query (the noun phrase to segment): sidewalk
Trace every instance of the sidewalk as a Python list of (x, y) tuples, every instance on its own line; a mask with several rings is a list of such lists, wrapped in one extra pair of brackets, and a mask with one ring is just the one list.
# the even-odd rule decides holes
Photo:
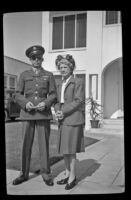
[(63, 160), (62, 160), (51, 167), (54, 180), (54, 187), (46, 186), (42, 179), (41, 175), (30, 174), (30, 178), (28, 181), (16, 186), (12, 186), (12, 180), (19, 175), (19, 171), (11, 170), (7, 170), (7, 193), (15, 195), (44, 195), (67, 194), (95, 194), (116, 193), (120, 193), (124, 192), (124, 177), (125, 179), (124, 170), (124, 140), (123, 131), (115, 130), (109, 133), (107, 132), (97, 133), (92, 131), (92, 132), (87, 131), (84, 136), (92, 137), (98, 139), (99, 141), (90, 146), (86, 147), (85, 152), (77, 155), (76, 170), (77, 174), (78, 184), (71, 190), (67, 191), (64, 189), (65, 185), (60, 186), (56, 184), (56, 181), (64, 176), (64, 164)]

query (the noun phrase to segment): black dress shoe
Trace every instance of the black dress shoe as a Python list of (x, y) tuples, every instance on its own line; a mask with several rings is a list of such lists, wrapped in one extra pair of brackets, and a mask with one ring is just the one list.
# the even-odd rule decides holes
[(67, 178), (59, 180), (58, 182), (57, 180), (57, 184), (60, 185), (66, 184), (68, 181), (69, 177), (67, 177)]
[(44, 181), (46, 185), (51, 186), (55, 185), (54, 184), (53, 180), (51, 178), (47, 179), (44, 179), (43, 177), (43, 181)]
[(76, 176), (75, 178), (71, 183), (67, 183), (65, 187), (66, 190), (69, 190), (73, 188), (76, 184)]
[(22, 183), (23, 182), (27, 181), (29, 179), (24, 177), (24, 176), (19, 176), (19, 177), (15, 179), (12, 183), (13, 185), (17, 185)]

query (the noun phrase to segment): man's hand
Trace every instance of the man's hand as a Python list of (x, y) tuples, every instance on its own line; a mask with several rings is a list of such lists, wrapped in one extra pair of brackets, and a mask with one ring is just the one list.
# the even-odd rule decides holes
[(64, 117), (63, 112), (61, 111), (57, 111), (55, 115), (57, 120), (62, 120)]
[(42, 111), (45, 109), (45, 102), (40, 102), (37, 106), (37, 110)]
[(32, 108), (34, 107), (34, 104), (31, 102), (29, 102), (26, 104), (26, 108), (28, 112), (29, 111), (33, 109)]

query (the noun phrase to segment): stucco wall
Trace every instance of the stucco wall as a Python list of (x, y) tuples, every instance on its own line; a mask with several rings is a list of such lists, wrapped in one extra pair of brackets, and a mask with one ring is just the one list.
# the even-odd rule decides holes
[(20, 73), (32, 67), (31, 66), (31, 65), (28, 64), (15, 59), (10, 58), (5, 56), (4, 59), (4, 73), (13, 74), (13, 75), (17, 75), (17, 77), (19, 77)]
[[(102, 12), (100, 11), (88, 11), (87, 14), (87, 47), (82, 49), (77, 49), (71, 50), (65, 51), (67, 50), (59, 51), (51, 51), (51, 44), (52, 40), (51, 33), (52, 29), (51, 28), (52, 24), (51, 23), (51, 17), (49, 12), (43, 12), (42, 25), (43, 26), (42, 31), (42, 43), (46, 50), (45, 57), (44, 67), (52, 71), (56, 71), (55, 62), (55, 60), (58, 54), (60, 54), (67, 53), (72, 54), (75, 59), (77, 67), (77, 70), (86, 70), (91, 73), (98, 73), (101, 68), (101, 45), (102, 23), (101, 25), (102, 17)], [(55, 12), (52, 13), (55, 14)]]
[(112, 61), (120, 57), (122, 57), (122, 27), (119, 23), (118, 25), (112, 25), (104, 26), (103, 29), (103, 38), (102, 55), (102, 68), (103, 68)]
[(7, 56), (13, 58), (29, 63), (29, 61), (27, 57), (25, 55), (25, 50), (30, 46), (36, 44), (40, 44), (41, 46), (42, 40), (42, 12), (15, 12), (13, 13), (5, 13), (3, 17), (3, 23), (4, 49), (4, 56)]

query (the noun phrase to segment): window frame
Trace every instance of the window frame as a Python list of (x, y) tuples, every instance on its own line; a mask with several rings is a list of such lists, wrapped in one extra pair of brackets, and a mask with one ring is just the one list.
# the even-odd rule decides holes
[[(5, 90), (6, 89), (16, 90), (17, 79), (17, 75), (5, 73), (4, 76), (5, 77), (6, 75), (7, 79), (7, 87), (4, 86)], [(10, 87), (10, 78), (14, 78), (15, 80), (15, 86), (14, 87)]]
[(104, 10), (104, 26), (106, 27), (115, 26), (119, 26), (123, 23), (120, 22), (121, 11), (112, 10), (110, 11), (114, 11), (118, 12), (118, 22), (116, 23), (110, 24), (106, 24), (106, 12), (110, 10), (106, 10), (105, 12)]
[[(14, 76), (10, 75), (9, 78), (9, 88), (12, 89), (16, 89), (16, 76)], [(11, 78), (12, 78), (14, 82), (14, 86), (11, 86)]]
[[(87, 37), (86, 40), (86, 46), (84, 47), (76, 47), (76, 15), (81, 14), (86, 14), (87, 17), (88, 12), (86, 11), (71, 11), (67, 13), (56, 13), (52, 15), (50, 19), (51, 19), (50, 22), (51, 20), (50, 25), (50, 44), (49, 49), (50, 47), (49, 51), (50, 53), (53, 52), (58, 52), (73, 51), (86, 50), (87, 46)], [(64, 31), (65, 21), (65, 16), (69, 16), (71, 15), (75, 15), (75, 47), (73, 48), (64, 48), (64, 34), (65, 34), (63, 30), (63, 48), (61, 49), (52, 49), (53, 32), (53, 18), (56, 17), (62, 17), (64, 18), (63, 29)], [(86, 36), (87, 34), (87, 24), (86, 25)], [(85, 21), (87, 22), (87, 20)]]
[[(8, 75), (6, 74), (4, 74), (4, 89), (7, 89), (8, 87)], [(6, 79), (6, 87), (5, 84), (5, 77)]]

